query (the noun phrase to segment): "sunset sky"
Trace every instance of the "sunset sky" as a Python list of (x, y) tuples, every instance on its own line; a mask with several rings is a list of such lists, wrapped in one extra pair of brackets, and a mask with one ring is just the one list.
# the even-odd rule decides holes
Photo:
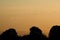
[(33, 27), (31, 26), (36, 26), (40, 28), (43, 32), (44, 33), (47, 35), (50, 29), (53, 25), (60, 25), (60, 0), (0, 0), (0, 31), (1, 33), (6, 30), (10, 28), (15, 28), (17, 30), (18, 34), (23, 35), (28, 33), (29, 32), (29, 28)]

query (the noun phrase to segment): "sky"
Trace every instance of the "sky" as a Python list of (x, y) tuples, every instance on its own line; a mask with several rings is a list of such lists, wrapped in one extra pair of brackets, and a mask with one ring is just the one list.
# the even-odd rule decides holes
[(10, 28), (13, 28), (17, 30), (15, 31), (17, 31), (19, 35), (24, 35), (28, 33), (29, 33), (29, 29), (33, 26), (36, 26), (40, 28), (43, 32), (43, 33), (47, 35), (49, 32), (50, 28), (54, 25), (60, 25), (60, 0), (0, 0), (0, 31), (1, 33)]

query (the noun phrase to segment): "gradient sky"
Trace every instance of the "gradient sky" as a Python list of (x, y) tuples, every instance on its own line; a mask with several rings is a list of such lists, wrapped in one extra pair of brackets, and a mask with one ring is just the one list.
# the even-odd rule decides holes
[[(15, 28), (17, 30), (18, 34), (22, 34), (20, 35), (27, 34), (29, 32), (29, 28), (31, 28), (31, 26), (36, 26), (40, 28), (42, 31), (43, 29), (43, 33), (48, 34), (48, 33), (50, 29), (53, 25), (60, 25), (60, 0), (0, 0), (0, 31), (1, 33), (6, 30), (10, 28)], [(23, 32), (24, 32), (24, 33), (23, 34)]]

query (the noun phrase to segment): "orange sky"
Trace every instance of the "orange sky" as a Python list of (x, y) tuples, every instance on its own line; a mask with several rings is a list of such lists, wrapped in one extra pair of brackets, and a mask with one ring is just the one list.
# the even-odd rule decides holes
[(0, 0), (0, 32), (2, 32), (6, 30), (7, 29), (11, 28), (15, 28), (17, 30), (18, 34), (22, 34), (20, 35), (27, 34), (29, 32), (29, 28), (31, 28), (31, 26), (36, 26), (40, 28), (43, 32), (43, 33), (48, 34), (48, 33), (50, 29), (53, 25), (60, 25), (60, 1), (58, 0)]

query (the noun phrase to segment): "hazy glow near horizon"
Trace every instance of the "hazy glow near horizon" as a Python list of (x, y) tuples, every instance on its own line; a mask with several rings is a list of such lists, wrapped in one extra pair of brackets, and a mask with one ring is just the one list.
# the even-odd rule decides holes
[[(21, 35), (29, 32), (29, 28), (32, 26), (36, 26), (40, 28), (42, 30), (44, 30), (42, 31), (46, 34), (48, 34), (49, 30), (50, 29), (52, 25), (60, 25), (60, 0), (0, 0), (0, 32), (2, 32), (9, 28), (15, 28), (20, 35), (21, 33)], [(23, 34), (23, 32), (24, 32), (24, 33)]]

